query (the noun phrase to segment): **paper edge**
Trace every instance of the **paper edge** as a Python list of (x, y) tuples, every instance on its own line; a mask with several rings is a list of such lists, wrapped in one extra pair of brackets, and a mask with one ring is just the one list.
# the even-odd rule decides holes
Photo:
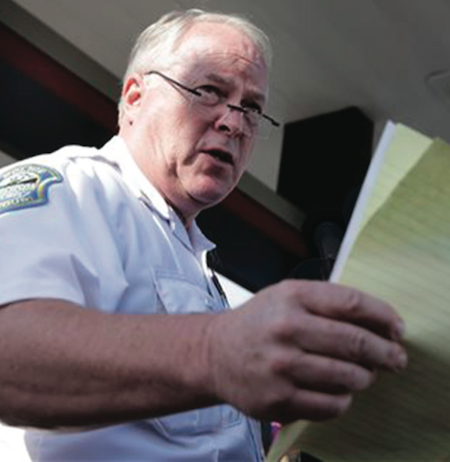
[(343, 240), (341, 244), (337, 259), (334, 265), (332, 273), (330, 277), (330, 282), (338, 282), (342, 273), (344, 265), (349, 255), (354, 242), (360, 231), (360, 226), (365, 209), (368, 201), (371, 196), (377, 180), (378, 174), (385, 158), (385, 153), (393, 138), (396, 130), (397, 124), (391, 121), (387, 121), (380, 140), (373, 156), (361, 190), (349, 223)]

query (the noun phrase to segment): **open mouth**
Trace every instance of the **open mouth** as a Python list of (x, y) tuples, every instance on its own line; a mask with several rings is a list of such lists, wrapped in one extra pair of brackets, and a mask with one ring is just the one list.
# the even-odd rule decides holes
[(234, 164), (232, 155), (228, 152), (216, 149), (211, 150), (205, 151), (206, 153), (219, 160), (222, 162), (232, 165)]

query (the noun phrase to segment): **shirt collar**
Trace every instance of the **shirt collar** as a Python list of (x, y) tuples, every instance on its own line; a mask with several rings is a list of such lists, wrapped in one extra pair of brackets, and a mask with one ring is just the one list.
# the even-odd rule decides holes
[(159, 215), (170, 223), (172, 231), (181, 241), (193, 249), (196, 253), (211, 250), (215, 248), (215, 244), (205, 237), (194, 220), (189, 230), (187, 230), (179, 217), (171, 206), (167, 203), (163, 197), (144, 175), (134, 160), (123, 138), (115, 135), (102, 149), (103, 153), (108, 160), (113, 162), (121, 171), (123, 180), (136, 196), (145, 202), (147, 206), (156, 211)]
[(124, 181), (137, 197), (141, 198), (145, 201), (165, 219), (170, 221), (171, 217), (171, 208), (161, 195), (145, 176), (135, 162), (123, 138), (115, 136), (104, 146), (103, 150), (107, 158), (115, 163), (121, 172)]

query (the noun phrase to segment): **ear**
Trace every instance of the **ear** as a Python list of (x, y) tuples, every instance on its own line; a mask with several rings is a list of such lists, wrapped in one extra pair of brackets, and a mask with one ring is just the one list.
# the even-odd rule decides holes
[(145, 85), (144, 81), (142, 77), (136, 74), (135, 74), (128, 77), (123, 86), (122, 93), (122, 99), (125, 116), (132, 123), (134, 119), (135, 115), (140, 108), (143, 98), (145, 91)]

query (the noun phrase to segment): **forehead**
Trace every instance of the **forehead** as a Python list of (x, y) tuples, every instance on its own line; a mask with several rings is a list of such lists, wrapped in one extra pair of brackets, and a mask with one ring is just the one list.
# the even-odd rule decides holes
[(179, 45), (175, 51), (175, 59), (177, 64), (183, 67), (185, 72), (211, 72), (231, 77), (238, 76), (250, 82), (265, 94), (267, 87), (267, 67), (261, 52), (247, 35), (233, 26), (220, 23), (204, 23), (194, 24), (183, 36)]

